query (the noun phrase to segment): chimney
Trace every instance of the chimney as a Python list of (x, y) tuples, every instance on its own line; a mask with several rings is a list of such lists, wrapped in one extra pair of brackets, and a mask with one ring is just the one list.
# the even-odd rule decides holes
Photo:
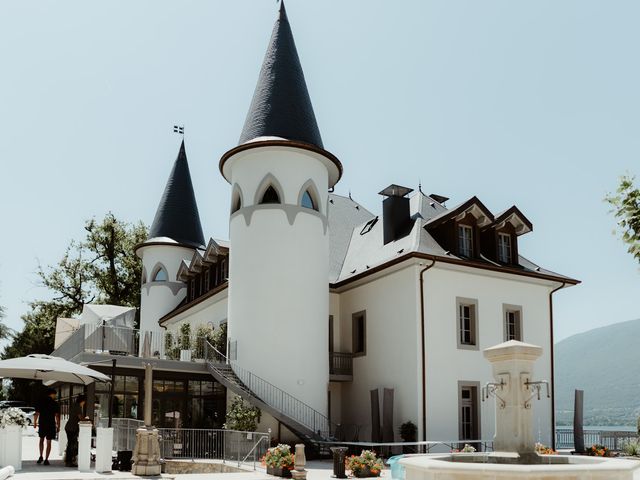
[(383, 237), (385, 245), (391, 242), (402, 238), (408, 234), (412, 225), (412, 220), (410, 214), (410, 201), (406, 196), (413, 191), (413, 189), (393, 184), (378, 193), (386, 197), (383, 201)]

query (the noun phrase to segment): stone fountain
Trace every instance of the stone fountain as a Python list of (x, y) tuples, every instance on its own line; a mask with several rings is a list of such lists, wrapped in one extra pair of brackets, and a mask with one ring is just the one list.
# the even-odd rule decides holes
[(484, 350), (484, 356), (492, 364), (494, 380), (483, 387), (483, 400), (495, 396), (496, 406), (496, 429), (494, 439), (494, 452), (461, 453), (409, 456), (399, 460), (406, 470), (406, 480), (507, 479), (511, 478), (544, 480), (559, 479), (570, 480), (603, 479), (632, 480), (636, 473), (640, 479), (640, 462), (625, 459), (579, 456), (541, 455), (536, 453), (533, 425), (533, 402), (540, 399), (542, 395), (549, 396), (549, 388), (547, 382), (532, 379), (534, 362), (542, 355), (542, 347), (515, 341), (509, 341)]

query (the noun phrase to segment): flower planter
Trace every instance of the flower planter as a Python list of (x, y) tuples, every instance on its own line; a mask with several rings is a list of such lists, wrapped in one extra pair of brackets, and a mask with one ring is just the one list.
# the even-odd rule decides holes
[(184, 361), (188, 362), (191, 361), (191, 350), (181, 350), (180, 353), (180, 361)]
[(3, 467), (11, 465), (17, 471), (22, 469), (22, 426), (11, 425), (1, 428), (0, 429), (0, 466)]
[(375, 474), (371, 472), (371, 470), (367, 467), (366, 467), (353, 472), (352, 472), (356, 478), (360, 478), (379, 477), (380, 475), (380, 471), (376, 470)]
[(287, 468), (277, 467), (268, 467), (267, 465), (267, 474), (279, 477), (286, 478), (291, 478), (291, 472), (292, 471)]

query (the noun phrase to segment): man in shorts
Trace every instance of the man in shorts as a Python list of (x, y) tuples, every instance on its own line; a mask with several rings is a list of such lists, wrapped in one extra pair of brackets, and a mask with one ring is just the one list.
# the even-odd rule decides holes
[(39, 443), (39, 449), (40, 455), (37, 464), (43, 463), (44, 440), (47, 439), (46, 456), (44, 460), (44, 465), (49, 465), (49, 457), (51, 449), (51, 442), (59, 431), (60, 421), (60, 410), (58, 402), (55, 400), (57, 391), (51, 388), (47, 390), (46, 396), (36, 407), (36, 411), (34, 417), (34, 428), (39, 427), (38, 433), (40, 438)]

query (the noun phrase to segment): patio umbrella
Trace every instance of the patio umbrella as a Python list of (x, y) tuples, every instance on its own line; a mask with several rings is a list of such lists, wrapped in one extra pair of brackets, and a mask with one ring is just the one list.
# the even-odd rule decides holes
[(90, 368), (68, 361), (62, 358), (41, 354), (32, 354), (27, 356), (9, 359), (0, 361), (0, 377), (13, 378), (21, 378), (39, 380), (46, 382), (57, 382), (78, 383), (86, 385), (98, 381), (110, 381), (110, 377)]

